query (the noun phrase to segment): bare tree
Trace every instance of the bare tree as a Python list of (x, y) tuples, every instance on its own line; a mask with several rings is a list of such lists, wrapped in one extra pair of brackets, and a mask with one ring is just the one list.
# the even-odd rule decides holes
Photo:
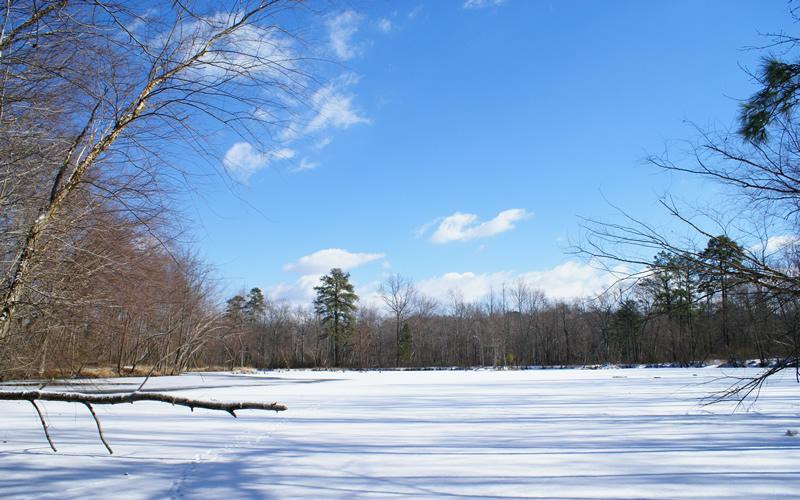
[(409, 312), (409, 309), (413, 302), (415, 294), (415, 289), (412, 281), (398, 274), (394, 274), (387, 278), (381, 286), (379, 293), (387, 308), (394, 318), (395, 341), (395, 365), (400, 366), (401, 350), (401, 333), (402, 325)]
[[(179, 139), (202, 150), (208, 123), (232, 127), (244, 136), (256, 137), (255, 125), (267, 130), (290, 100), (300, 97), (309, 81), (290, 47), (291, 36), (275, 21), (280, 12), (293, 6), (295, 2), (278, 0), (216, 3), (190, 7), (182, 3), (163, 4), (157, 13), (137, 12), (123, 4), (91, 0), (8, 3), (2, 9), (5, 29), (1, 42), (0, 70), (5, 77), (0, 82), (0, 127), (3, 131), (5, 154), (14, 159), (3, 173), (3, 184), (2, 203), (16, 208), (5, 215), (4, 224), (12, 226), (14, 236), (4, 250), (9, 259), (0, 297), (0, 340), (9, 336), (17, 309), (33, 282), (33, 270), (52, 237), (51, 231), (67, 217), (67, 207), (83, 192), (91, 192), (113, 201), (133, 218), (141, 217), (141, 211), (159, 203), (152, 195), (138, 191), (135, 187), (165, 178), (169, 165), (155, 148), (166, 139)], [(20, 204), (23, 186), (34, 186), (33, 203)], [(43, 168), (28, 170), (27, 166), (46, 158)], [(146, 27), (140, 33), (133, 25)]]

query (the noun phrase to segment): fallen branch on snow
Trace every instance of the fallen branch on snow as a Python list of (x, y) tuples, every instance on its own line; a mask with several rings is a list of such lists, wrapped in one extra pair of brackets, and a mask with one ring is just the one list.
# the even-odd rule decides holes
[(46, 421), (36, 401), (56, 401), (83, 404), (88, 408), (96, 424), (100, 439), (110, 454), (114, 453), (105, 438), (98, 418), (92, 405), (110, 405), (128, 403), (133, 403), (139, 401), (152, 401), (187, 407), (192, 411), (196, 408), (225, 411), (236, 417), (235, 411), (251, 409), (259, 410), (284, 411), (288, 408), (278, 403), (246, 402), (223, 402), (199, 400), (158, 393), (150, 393), (136, 392), (112, 395), (97, 395), (72, 392), (55, 392), (36, 390), (30, 391), (0, 391), (0, 400), (15, 401), (29, 401), (36, 410), (45, 433), (48, 442), (53, 451), (57, 451), (51, 438)]

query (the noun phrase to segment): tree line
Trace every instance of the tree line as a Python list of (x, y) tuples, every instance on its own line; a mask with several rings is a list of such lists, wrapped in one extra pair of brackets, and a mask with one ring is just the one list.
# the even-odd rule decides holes
[(267, 298), (259, 287), (233, 296), (221, 307), (207, 267), (189, 254), (167, 253), (157, 244), (146, 245), (119, 225), (108, 247), (92, 247), (92, 252), (114, 257), (121, 267), (110, 267), (91, 276), (98, 280), (89, 291), (83, 283), (73, 283), (80, 298), (68, 308), (43, 308), (24, 324), (32, 342), (20, 345), (6, 361), (14, 373), (74, 375), (89, 367), (111, 367), (118, 375), (139, 372), (177, 373), (199, 367), (239, 368), (355, 367), (360, 368), (408, 367), (572, 365), (674, 363), (682, 366), (714, 358), (736, 363), (753, 358), (765, 363), (782, 355), (797, 336), (798, 310), (794, 295), (779, 295), (737, 278), (735, 267), (741, 263), (745, 250), (724, 235), (710, 239), (702, 253), (709, 267), (700, 269), (685, 255), (661, 251), (632, 287), (617, 287), (603, 295), (567, 301), (549, 299), (545, 292), (520, 281), (499, 287), (477, 301), (468, 302), (454, 289), (446, 300), (436, 300), (418, 291), (411, 280), (395, 274), (387, 278), (379, 290), (382, 306), (359, 304), (348, 274), (337, 268), (321, 278), (314, 304), (298, 305)]
[(411, 280), (395, 274), (386, 279), (379, 292), (384, 306), (359, 305), (347, 273), (335, 268), (322, 279), (313, 308), (267, 300), (258, 287), (229, 299), (223, 319), (224, 347), (207, 361), (231, 367), (239, 365), (267, 368), (346, 366), (362, 368), (452, 366), (502, 366), (672, 363), (684, 366), (712, 359), (738, 364), (754, 358), (764, 365), (786, 353), (786, 345), (793, 345), (797, 337), (798, 305), (794, 294), (777, 294), (737, 276), (746, 251), (726, 235), (711, 238), (701, 252), (705, 265), (701, 267), (685, 254), (660, 251), (634, 284), (609, 290), (605, 295), (568, 301), (547, 299), (546, 291), (535, 289), (521, 281), (494, 290), (481, 300), (469, 302), (455, 289), (446, 301), (438, 301), (419, 292)]

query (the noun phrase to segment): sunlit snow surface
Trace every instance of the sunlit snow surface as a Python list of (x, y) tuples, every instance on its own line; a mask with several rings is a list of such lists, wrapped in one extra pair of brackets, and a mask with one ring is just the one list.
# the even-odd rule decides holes
[[(50, 452), (31, 404), (0, 401), (0, 498), (71, 498), (395, 498), (665, 498), (796, 497), (800, 495), (800, 436), (786, 436), (786, 430), (800, 429), (800, 388), (791, 373), (769, 382), (755, 406), (732, 413), (733, 404), (702, 406), (700, 398), (731, 383), (717, 377), (752, 375), (758, 370), (705, 368), (701, 369), (647, 369), (383, 372), (269, 372), (251, 375), (199, 374), (151, 379), (145, 388), (201, 398), (277, 401), (287, 404), (290, 410), (280, 414), (244, 410), (236, 420), (221, 412), (194, 411), (151, 402), (96, 408), (116, 455), (108, 456), (97, 437), (93, 421), (83, 406), (43, 402), (59, 453)], [(135, 388), (135, 378), (88, 382), (84, 390), (120, 390)]]

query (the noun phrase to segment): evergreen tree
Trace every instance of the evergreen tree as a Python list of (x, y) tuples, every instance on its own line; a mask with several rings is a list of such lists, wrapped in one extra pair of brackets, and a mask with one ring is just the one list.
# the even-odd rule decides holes
[[(798, 103), (797, 97), (800, 92), (800, 66), (797, 62), (781, 60), (773, 56), (769, 56), (763, 60), (760, 72), (755, 75), (760, 88), (751, 98), (743, 103), (740, 112), (740, 126), (739, 133), (747, 140), (757, 143), (765, 143), (768, 138), (768, 130), (771, 122), (782, 119), (791, 121), (794, 117), (793, 113)], [(798, 44), (798, 39), (793, 37), (781, 37), (777, 44), (794, 45)]]
[(225, 314), (230, 320), (238, 322), (242, 317), (246, 304), (245, 298), (241, 295), (236, 295), (230, 299), (226, 303), (226, 310)]
[(349, 279), (350, 275), (337, 268), (333, 268), (328, 275), (322, 276), (320, 285), (314, 288), (317, 294), (314, 303), (316, 313), (320, 316), (326, 334), (333, 344), (334, 366), (339, 366), (342, 351), (352, 330), (355, 320), (356, 302), (359, 300)]
[(266, 311), (266, 300), (261, 289), (256, 287), (251, 289), (247, 296), (247, 300), (243, 307), (243, 312), (247, 318), (252, 322), (262, 319)]
[(723, 342), (726, 348), (730, 347), (731, 341), (728, 322), (728, 297), (730, 289), (738, 284), (736, 276), (740, 272), (744, 256), (743, 249), (734, 241), (725, 235), (721, 235), (710, 239), (701, 256), (705, 263), (702, 284), (703, 289), (711, 298), (716, 292), (720, 292), (720, 310), (722, 317), (721, 329)]
[(651, 314), (668, 318), (669, 324), (677, 330), (671, 337), (672, 343), (673, 357), (677, 358), (680, 351), (684, 362), (693, 361), (699, 356), (700, 340), (696, 327), (699, 310), (696, 303), (702, 291), (701, 277), (698, 271), (699, 266), (693, 257), (684, 253), (675, 253), (662, 251), (656, 255), (650, 267), (650, 275), (641, 281), (642, 289), (646, 292), (652, 302)]
[(662, 251), (656, 255), (650, 268), (650, 274), (642, 280), (642, 287), (651, 297), (655, 312), (677, 316), (692, 316), (694, 312), (694, 306), (700, 285), (697, 270), (690, 257)]
[(643, 319), (636, 302), (630, 299), (626, 299), (620, 305), (619, 309), (613, 314), (611, 322), (612, 338), (624, 362), (634, 362), (638, 360), (639, 354), (639, 335)]

